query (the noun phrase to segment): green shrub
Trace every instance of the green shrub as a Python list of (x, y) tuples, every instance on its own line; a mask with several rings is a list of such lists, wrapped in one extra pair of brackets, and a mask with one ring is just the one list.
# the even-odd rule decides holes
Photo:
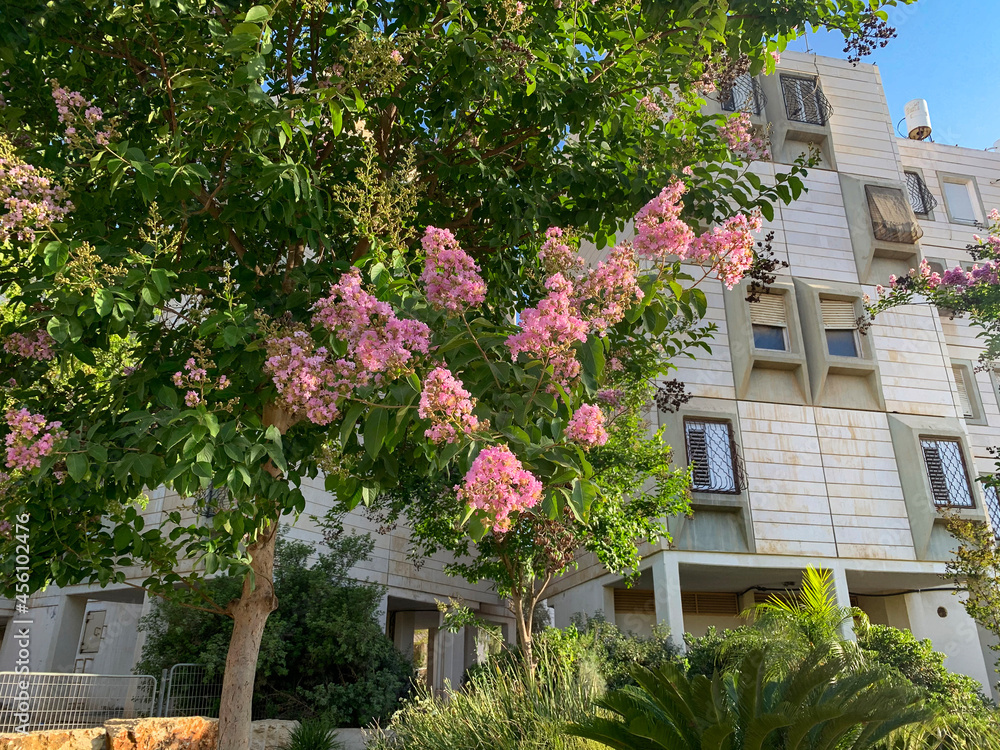
[(321, 719), (307, 719), (300, 722), (291, 734), (287, 742), (281, 746), (279, 750), (340, 750), (344, 745), (337, 739), (335, 730), (328, 721)]
[(550, 648), (547, 643), (538, 641), (535, 652), (539, 658), (537, 678), (531, 678), (518, 660), (508, 655), (491, 660), (469, 673), (463, 687), (445, 696), (435, 696), (423, 689), (405, 703), (367, 747), (372, 750), (589, 750), (598, 746), (586, 740), (566, 736), (563, 731), (566, 722), (581, 720), (590, 713), (597, 694), (594, 686), (579, 680), (578, 670), (560, 659), (570, 652)]
[(932, 699), (955, 711), (966, 712), (980, 712), (992, 708), (992, 702), (983, 693), (979, 682), (968, 676), (950, 672), (944, 665), (945, 654), (934, 651), (930, 640), (919, 640), (909, 631), (882, 625), (872, 625), (858, 633), (858, 644), (875, 662), (895, 669), (914, 685), (926, 691)]
[(666, 663), (680, 662), (680, 652), (669, 637), (669, 631), (665, 626), (655, 625), (649, 637), (624, 631), (600, 616), (578, 619), (571, 630), (576, 630), (580, 649), (589, 656), (597, 666), (609, 690), (613, 690), (636, 683), (631, 673), (636, 666), (654, 669)]
[[(321, 718), (331, 726), (362, 726), (374, 720), (384, 720), (398, 707), (400, 699), (411, 689), (412, 665), (385, 635), (376, 619), (384, 588), (348, 578), (347, 571), (370, 555), (374, 543), (368, 535), (346, 535), (333, 538), (313, 566), (306, 563), (314, 548), (304, 543), (279, 540), (276, 557), (274, 586), (279, 605), (267, 622), (258, 658), (253, 707), (254, 718), (308, 719)], [(171, 601), (163, 601), (139, 623), (148, 634), (136, 672), (155, 675), (177, 663), (192, 662), (204, 665), (210, 678), (223, 672), (233, 620)], [(208, 582), (207, 588), (214, 601), (222, 607), (237, 596), (243, 581), (235, 577), (219, 577)]]

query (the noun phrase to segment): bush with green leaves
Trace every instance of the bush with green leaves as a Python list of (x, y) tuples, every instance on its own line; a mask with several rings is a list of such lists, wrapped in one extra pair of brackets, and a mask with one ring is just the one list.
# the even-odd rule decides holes
[(596, 750), (597, 744), (564, 734), (565, 722), (585, 719), (592, 710), (594, 701), (603, 690), (600, 684), (583, 676), (573, 663), (564, 660), (565, 652), (543, 639), (536, 643), (537, 666), (533, 676), (519, 659), (496, 658), (470, 672), (463, 687), (444, 696), (434, 695), (422, 687), (394, 716), (388, 725), (378, 731), (368, 746), (369, 750), (553, 750)]
[[(274, 581), (279, 608), (268, 620), (257, 664), (253, 709), (255, 718), (321, 719), (331, 726), (357, 726), (388, 717), (411, 687), (412, 666), (385, 635), (375, 616), (384, 592), (381, 586), (348, 577), (351, 567), (368, 558), (374, 545), (369, 535), (335, 535), (328, 540), (327, 548), (311, 565), (307, 563), (315, 548), (302, 542), (278, 540)], [(148, 634), (136, 672), (155, 675), (177, 663), (192, 662), (204, 665), (209, 678), (223, 673), (233, 621), (207, 610), (196, 610), (172, 600), (163, 600), (139, 625)], [(211, 580), (204, 591), (220, 607), (240, 595), (242, 577), (222, 575)]]

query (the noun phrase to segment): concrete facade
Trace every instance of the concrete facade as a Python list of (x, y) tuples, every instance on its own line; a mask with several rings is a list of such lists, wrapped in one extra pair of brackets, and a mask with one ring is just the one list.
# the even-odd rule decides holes
[[(584, 558), (578, 570), (560, 580), (550, 601), (562, 626), (577, 612), (594, 613), (592, 601), (620, 602), (602, 612), (617, 624), (641, 631), (664, 621), (674, 633), (702, 634), (710, 625), (722, 629), (740, 624), (739, 613), (770, 591), (796, 587), (806, 565), (832, 569), (840, 602), (862, 607), (874, 622), (907, 628), (947, 655), (947, 667), (974, 677), (995, 694), (994, 653), (941, 575), (953, 546), (941, 519), (922, 441), (940, 438), (965, 465), (972, 505), (958, 512), (1000, 526), (974, 477), (995, 470), (987, 449), (1000, 443), (997, 381), (973, 367), (981, 350), (967, 321), (950, 318), (923, 304), (885, 312), (865, 335), (855, 335), (856, 357), (831, 354), (825, 305), (839, 301), (860, 316), (863, 296), (926, 259), (948, 267), (972, 263), (966, 247), (989, 211), (1000, 206), (1000, 154), (899, 138), (894, 131), (877, 67), (788, 52), (773, 75), (757, 81), (768, 102), (751, 121), (769, 130), (774, 161), (753, 166), (765, 181), (813, 144), (821, 152), (821, 167), (809, 170), (806, 193), (790, 206), (779, 206), (764, 231), (775, 231), (775, 255), (789, 264), (773, 287), (785, 315), (784, 351), (755, 345), (751, 304), (740, 289), (707, 288), (710, 320), (719, 327), (711, 355), (680, 363), (678, 376), (695, 396), (676, 414), (658, 414), (680, 458), (692, 449), (685, 435), (685, 420), (721, 420), (728, 424), (745, 478), (736, 492), (692, 492), (694, 515), (672, 520), (673, 542), (649, 547), (636, 588), (624, 595), (625, 582)], [(900, 190), (920, 240), (910, 243), (878, 239), (866, 193), (867, 186)], [(794, 96), (786, 103), (781, 75), (814, 79), (833, 112), (824, 123), (797, 123)], [(937, 205), (917, 215), (907, 192), (907, 172), (918, 174)], [(611, 589), (611, 596), (596, 596), (594, 589)]]
[[(774, 253), (789, 264), (774, 286), (784, 317), (784, 350), (757, 346), (754, 336), (754, 313), (741, 291), (708, 285), (709, 320), (719, 326), (710, 354), (679, 363), (679, 375), (695, 397), (677, 414), (658, 414), (681, 461), (689, 448), (686, 420), (728, 425), (743, 478), (731, 492), (694, 491), (692, 517), (672, 519), (673, 542), (647, 547), (638, 582), (633, 589), (585, 555), (577, 569), (556, 582), (549, 600), (562, 627), (577, 613), (603, 614), (625, 629), (642, 632), (663, 621), (675, 635), (736, 626), (741, 612), (767, 592), (796, 586), (806, 565), (832, 569), (840, 603), (861, 606), (875, 622), (908, 628), (948, 656), (947, 666), (992, 687), (996, 681), (988, 642), (941, 578), (950, 546), (938, 514), (941, 486), (932, 484), (921, 440), (943, 440), (966, 463), (971, 506), (961, 512), (977, 518), (990, 517), (974, 476), (994, 469), (987, 448), (1000, 443), (1000, 406), (996, 381), (971, 367), (980, 352), (973, 329), (924, 305), (886, 312), (866, 335), (853, 338), (857, 357), (831, 352), (831, 319), (861, 311), (862, 295), (927, 258), (951, 266), (971, 260), (965, 250), (974, 232), (968, 213), (981, 220), (1000, 203), (1000, 155), (896, 137), (877, 67), (788, 52), (774, 75), (758, 82), (768, 102), (752, 120), (770, 131), (774, 160), (752, 167), (766, 182), (811, 145), (820, 150), (821, 166), (810, 170), (803, 196), (790, 206), (778, 206), (765, 231), (775, 231)], [(402, 651), (417, 654), (429, 684), (457, 683), (481, 647), (474, 634), (443, 632), (435, 601), (457, 597), (514, 633), (508, 612), (489, 589), (444, 576), (440, 558), (415, 567), (408, 557), (405, 531), (381, 532), (357, 513), (349, 518), (354, 529), (374, 534), (376, 555), (354, 574), (387, 586), (383, 612), (386, 629)], [(43, 592), (32, 597), (32, 670), (127, 673), (141, 653), (142, 637), (134, 623), (151, 605), (136, 588), (76, 588)], [(919, 174), (938, 205), (911, 219), (924, 235), (915, 243), (887, 242), (876, 237), (866, 197), (866, 186), (907, 191), (905, 171)], [(833, 111), (819, 123), (790, 118), (780, 75), (814, 78)], [(306, 509), (287, 536), (315, 543), (321, 537), (308, 517), (323, 515), (329, 502), (320, 484), (308, 486)], [(158, 523), (180, 500), (159, 491), (146, 509), (147, 523)], [(10, 627), (0, 648), (0, 669), (10, 669), (17, 651)], [(963, 377), (968, 404), (960, 396), (957, 377)]]

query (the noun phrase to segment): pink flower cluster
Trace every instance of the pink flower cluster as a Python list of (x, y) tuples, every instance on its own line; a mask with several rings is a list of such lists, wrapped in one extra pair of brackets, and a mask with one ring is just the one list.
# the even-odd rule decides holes
[(29, 242), (34, 240), (36, 233), (63, 219), (73, 208), (64, 189), (36, 168), (20, 160), (10, 152), (0, 148), (0, 203), (5, 211), (0, 216), (0, 243), (13, 238)]
[(350, 381), (337, 373), (332, 367), (325, 347), (318, 347), (306, 331), (295, 331), (292, 335), (269, 341), (267, 345), (269, 357), (265, 364), (265, 370), (270, 374), (279, 393), (291, 411), (318, 425), (328, 425), (339, 416), (338, 400), (350, 390)]
[(682, 206), (681, 199), (687, 187), (678, 180), (673, 180), (654, 198), (641, 208), (635, 217), (635, 238), (634, 243), (639, 256), (648, 260), (661, 261), (667, 256), (676, 255), (682, 259), (686, 258), (690, 247), (695, 238), (694, 232), (680, 217)]
[(760, 213), (756, 211), (749, 215), (739, 214), (726, 220), (721, 227), (715, 227), (699, 237), (680, 219), (681, 205), (680, 200), (686, 188), (680, 181), (674, 181), (640, 210), (635, 219), (635, 245), (641, 257), (661, 261), (671, 254), (682, 260), (691, 260), (708, 267), (731, 290), (753, 264), (754, 233), (761, 230), (763, 222)]
[(724, 126), (719, 131), (731, 151), (745, 161), (755, 161), (766, 160), (770, 158), (769, 146), (766, 138), (754, 130), (749, 115), (743, 112), (729, 118)]
[(339, 413), (337, 402), (357, 388), (373, 384), (378, 386), (409, 371), (414, 354), (425, 354), (429, 351), (430, 330), (423, 322), (397, 318), (390, 306), (361, 289), (360, 271), (353, 269), (331, 287), (329, 296), (318, 301), (314, 307), (313, 324), (321, 325), (347, 345), (346, 355), (333, 360), (326, 347), (317, 347), (308, 333), (300, 331), (267, 342), (269, 358), (264, 364), (280, 394), (292, 412), (318, 424), (329, 424)]
[(45, 329), (37, 329), (27, 334), (17, 333), (10, 334), (4, 341), (4, 351), (26, 359), (33, 359), (41, 361), (49, 361), (55, 357), (52, 347), (55, 342)]
[(429, 373), (424, 382), (424, 387), (420, 400), (418, 411), (420, 418), (431, 420), (432, 426), (425, 431), (425, 436), (433, 442), (455, 443), (460, 435), (469, 436), (480, 427), (478, 418), (472, 413), (476, 402), (447, 368), (439, 367)]
[(6, 412), (5, 420), (10, 431), (6, 437), (6, 467), (15, 470), (30, 471), (40, 467), (41, 459), (53, 453), (59, 443), (65, 436), (61, 422), (47, 422), (44, 416), (32, 413), (23, 408), (16, 411), (12, 409)]
[(577, 238), (569, 232), (558, 227), (550, 227), (545, 234), (546, 238), (537, 254), (547, 273), (552, 274), (558, 273), (577, 272), (581, 270), (585, 264), (577, 249), (571, 242), (575, 242)]
[(575, 356), (573, 344), (587, 340), (588, 325), (579, 315), (572, 302), (573, 284), (561, 274), (557, 272), (546, 281), (547, 296), (540, 301), (537, 307), (524, 310), (520, 315), (521, 331), (509, 337), (506, 342), (515, 360), (522, 352), (539, 359), (553, 367), (553, 377), (555, 382), (566, 385), (580, 374), (580, 365)]
[(539, 504), (542, 494), (542, 484), (528, 471), (524, 469), (521, 463), (506, 445), (484, 448), (475, 459), (462, 484), (456, 487), (458, 498), (473, 508), (486, 512), (493, 520), (493, 531), (498, 532), (508, 531), (512, 525), (511, 513), (520, 512)]
[(623, 320), (628, 309), (642, 300), (644, 295), (637, 281), (638, 265), (633, 248), (628, 244), (620, 244), (613, 249), (606, 262), (600, 261), (597, 267), (577, 285), (574, 303), (595, 332), (605, 334), (607, 329)]
[(97, 145), (107, 146), (116, 135), (111, 126), (103, 122), (104, 114), (102, 110), (94, 105), (79, 92), (68, 90), (60, 86), (57, 81), (52, 80), (52, 96), (57, 108), (60, 123), (66, 125), (64, 135), (67, 141), (77, 146), (84, 140), (80, 128), (89, 131)]
[(428, 300), (434, 308), (446, 310), (451, 313), (462, 313), (467, 309), (482, 304), (486, 295), (486, 285), (478, 273), (480, 269), (473, 259), (461, 248), (450, 230), (428, 226), (422, 239), (422, 244), (426, 254), (425, 266), (421, 278)]
[[(198, 364), (194, 358), (189, 358), (186, 362), (183, 370), (175, 372), (172, 377), (172, 381), (176, 387), (189, 389), (186, 393), (184, 399), (186, 405), (190, 408), (194, 408), (205, 402), (205, 394), (212, 389), (223, 389), (228, 386), (229, 380), (225, 375), (221, 375), (214, 384), (209, 379), (206, 369)], [(126, 369), (134, 372), (134, 368), (126, 368)], [(124, 372), (126, 376), (132, 372)]]
[(608, 434), (605, 427), (605, 418), (601, 409), (595, 405), (583, 404), (573, 414), (564, 432), (565, 437), (570, 441), (578, 444), (587, 449), (604, 445), (608, 440)]
[(622, 398), (622, 392), (618, 389), (601, 389), (596, 395), (597, 400), (613, 408), (620, 405)]
[(754, 258), (754, 233), (761, 231), (763, 221), (759, 212), (755, 211), (751, 215), (739, 214), (726, 220), (721, 227), (715, 227), (698, 238), (692, 245), (691, 257), (705, 264), (711, 264), (719, 279), (731, 290), (752, 266)]
[(384, 378), (394, 379), (409, 370), (409, 363), (415, 353), (427, 354), (429, 346), (430, 331), (427, 325), (419, 321), (397, 318), (391, 307), (363, 290), (359, 270), (355, 268), (342, 276), (339, 282), (331, 287), (330, 294), (316, 303), (313, 323), (321, 325), (348, 345), (348, 359), (337, 360), (337, 366), (345, 376), (350, 373), (358, 386), (371, 383), (380, 384)]

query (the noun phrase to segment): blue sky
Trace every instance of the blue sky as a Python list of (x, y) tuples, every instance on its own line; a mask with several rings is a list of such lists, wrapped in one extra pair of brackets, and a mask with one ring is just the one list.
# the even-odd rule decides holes
[[(899, 34), (885, 49), (880, 49), (863, 60), (879, 66), (894, 124), (904, 117), (904, 104), (911, 99), (922, 98), (928, 101), (934, 141), (980, 149), (991, 147), (1000, 137), (1000, 98), (997, 94), (997, 82), (1000, 75), (1000, 0), (918, 0), (917, 4), (889, 9), (890, 21)], [(808, 34), (809, 49), (819, 54), (843, 58), (843, 36), (838, 34)], [(805, 44), (799, 39), (790, 49), (805, 51)]]

